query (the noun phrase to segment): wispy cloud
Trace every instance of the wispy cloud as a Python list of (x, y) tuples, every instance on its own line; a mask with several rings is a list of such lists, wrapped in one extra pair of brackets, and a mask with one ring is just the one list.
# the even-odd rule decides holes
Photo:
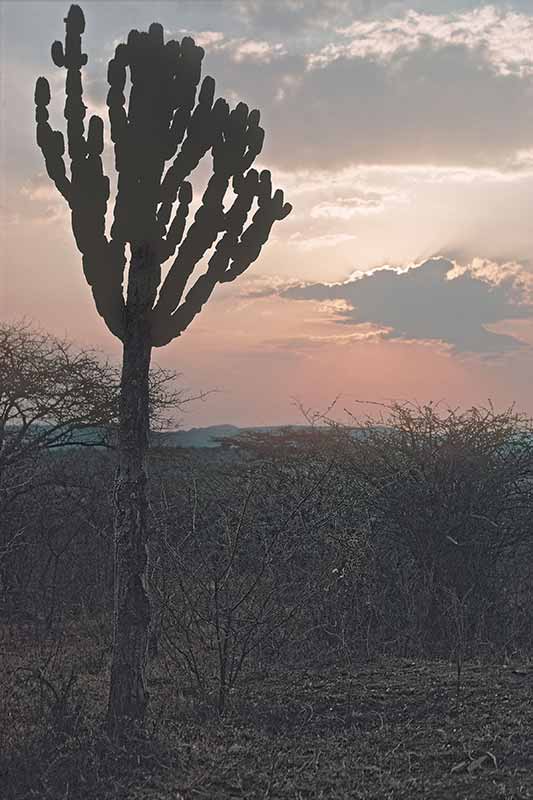
[(386, 190), (382, 191), (363, 191), (345, 196), (337, 196), (330, 200), (325, 200), (313, 206), (310, 211), (310, 216), (315, 219), (319, 218), (349, 220), (360, 215), (365, 215), (379, 213), (385, 210), (386, 206), (400, 202), (405, 202), (406, 198), (405, 193), (395, 193)]
[(436, 47), (441, 47), (462, 45), (470, 49), (481, 49), (492, 66), (502, 75), (516, 74), (527, 75), (533, 73), (533, 17), (526, 14), (498, 9), (493, 5), (479, 7), (467, 12), (444, 15), (420, 13), (412, 10), (400, 17), (367, 21), (357, 20), (347, 27), (338, 29), (337, 33), (342, 37), (341, 41), (329, 44), (308, 57), (308, 68), (322, 67), (340, 58), (369, 58), (387, 62), (399, 53), (411, 53), (427, 42)]
[(239, 63), (246, 60), (268, 63), (275, 58), (285, 55), (287, 51), (282, 43), (271, 43), (266, 41), (250, 40), (241, 40), (234, 42), (229, 41), (228, 46), (231, 50), (233, 60)]
[(0, 216), (4, 225), (15, 225), (33, 223), (46, 224), (69, 223), (68, 207), (46, 174), (41, 173), (22, 184), (17, 191), (10, 190), (5, 192), (5, 199), (0, 210)]
[(357, 239), (356, 235), (345, 233), (330, 233), (317, 236), (306, 235), (301, 232), (296, 232), (288, 238), (288, 244), (295, 246), (300, 249), (308, 251), (323, 248), (333, 248), (337, 246)]
[(369, 324), (360, 324), (355, 332), (344, 334), (319, 336), (315, 335), (306, 335), (291, 337), (280, 337), (262, 342), (257, 346), (258, 351), (267, 348), (271, 351), (289, 351), (293, 354), (303, 354), (307, 351), (317, 351), (329, 346), (344, 347), (363, 342), (378, 341), (387, 336), (388, 329)]
[[(260, 39), (240, 37), (229, 37), (221, 31), (202, 30), (189, 32), (183, 29), (178, 32), (182, 35), (192, 35), (196, 44), (209, 50), (209, 53), (227, 53), (232, 61), (238, 63), (249, 61), (260, 63), (269, 63), (273, 60), (287, 54), (286, 46), (280, 42), (272, 42)], [(172, 35), (169, 30), (169, 39)]]
[(195, 34), (194, 38), (197, 45), (206, 48), (215, 47), (224, 40), (224, 33), (219, 31), (208, 31), (201, 31)]

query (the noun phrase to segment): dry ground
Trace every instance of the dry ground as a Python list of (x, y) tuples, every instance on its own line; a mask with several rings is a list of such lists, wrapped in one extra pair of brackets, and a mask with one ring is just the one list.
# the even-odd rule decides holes
[(155, 663), (150, 668), (151, 709), (147, 736), (133, 736), (127, 746), (113, 746), (101, 732), (106, 692), (108, 651), (94, 631), (71, 629), (63, 641), (36, 642), (21, 631), (3, 631), (0, 655), (0, 797), (4, 800), (114, 800), (215, 800), (219, 798), (282, 798), (293, 800), (328, 798), (410, 798), (478, 800), (533, 798), (533, 669), (526, 664), (465, 664), (459, 697), (454, 666), (447, 663), (398, 660), (277, 669), (248, 676), (243, 686), (233, 694), (231, 707), (223, 718), (217, 715), (208, 699), (199, 697), (191, 687), (178, 688), (172, 676)]

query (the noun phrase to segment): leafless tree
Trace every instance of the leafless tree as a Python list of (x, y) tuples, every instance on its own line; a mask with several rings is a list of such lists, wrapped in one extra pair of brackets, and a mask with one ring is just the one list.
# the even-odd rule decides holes
[[(0, 322), (0, 594), (6, 603), (21, 590), (24, 582), (38, 566), (34, 560), (42, 551), (36, 531), (36, 518), (43, 516), (40, 526), (47, 537), (51, 528), (59, 528), (52, 520), (53, 510), (49, 504), (58, 480), (58, 471), (68, 452), (105, 447), (112, 450), (115, 444), (119, 405), (120, 369), (98, 351), (74, 346), (71, 342), (39, 330), (27, 322)], [(150, 415), (156, 427), (166, 427), (169, 416), (182, 409), (189, 399), (178, 386), (175, 372), (154, 367), (150, 373)], [(70, 518), (71, 538), (76, 529), (75, 518), (82, 509), (78, 504), (75, 515)], [(70, 463), (70, 477), (74, 479), (78, 472)], [(50, 524), (44, 525), (46, 514)]]

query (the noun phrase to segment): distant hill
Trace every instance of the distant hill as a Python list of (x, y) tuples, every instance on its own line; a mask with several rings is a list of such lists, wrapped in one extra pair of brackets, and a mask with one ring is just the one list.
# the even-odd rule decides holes
[(305, 425), (269, 426), (263, 426), (242, 428), (234, 425), (216, 425), (207, 427), (156, 433), (152, 433), (152, 444), (163, 447), (206, 448), (220, 447), (219, 439), (234, 437), (245, 431), (256, 431), (271, 432), (297, 428), (300, 429), (310, 427)]
[[(220, 447), (220, 439), (234, 437), (245, 431), (273, 432), (291, 429), (304, 429), (310, 427), (305, 425), (263, 426), (242, 428), (234, 425), (222, 424), (185, 430), (167, 431), (162, 432), (152, 431), (150, 435), (151, 445), (158, 447), (207, 448)], [(60, 439), (54, 435), (54, 449), (60, 453), (66, 447), (90, 445), (101, 447), (107, 442), (111, 445), (116, 438), (117, 431), (109, 431), (96, 427), (87, 427), (82, 429), (66, 429)], [(36, 424), (32, 426), (30, 435), (45, 440), (48, 426), (44, 424)], [(10, 425), (7, 430), (12, 433), (17, 433), (17, 425)]]
[(152, 444), (167, 447), (216, 447), (220, 445), (215, 439), (236, 436), (241, 430), (239, 427), (231, 425), (215, 425), (201, 428), (192, 428), (189, 430), (182, 430), (152, 433)]
[[(299, 425), (262, 426), (242, 427), (226, 424), (187, 429), (161, 432), (153, 431), (150, 435), (151, 445), (157, 447), (198, 448), (216, 448), (221, 446), (220, 440), (237, 436), (244, 432), (255, 432), (274, 433), (289, 430), (312, 430), (311, 426), (303, 424)], [(109, 432), (107, 437), (104, 430), (94, 427), (89, 427), (66, 432), (61, 442), (56, 444), (54, 448), (59, 453), (66, 447), (89, 445), (100, 447), (107, 441), (111, 445), (116, 438), (116, 432)], [(32, 430), (34, 435), (39, 436), (46, 432), (46, 425), (35, 425)], [(355, 429), (351, 435), (359, 435)], [(14, 431), (17, 426), (11, 426)]]

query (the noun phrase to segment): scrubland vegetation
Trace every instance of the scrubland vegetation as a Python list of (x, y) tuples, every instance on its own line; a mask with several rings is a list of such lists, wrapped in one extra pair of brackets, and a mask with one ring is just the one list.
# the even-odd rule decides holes
[(109, 741), (103, 730), (112, 635), (114, 454), (111, 434), (100, 446), (48, 447), (43, 426), (15, 426), (7, 410), (13, 399), (4, 381), (1, 471), (1, 763), (2, 797), (14, 798), (419, 797), (533, 797), (532, 616), (533, 429), (529, 419), (511, 409), (450, 410), (441, 406), (391, 405), (369, 419), (354, 418), (349, 425), (332, 424), (243, 434), (214, 449), (151, 448), (149, 459), (150, 535), (148, 577), (153, 615), (147, 669), (150, 704), (146, 730), (134, 730), (123, 744)]
[[(36, 137), (48, 175), (68, 205), (75, 240), (99, 315), (123, 347), (122, 370), (24, 325), (0, 325), (0, 797), (4, 800), (62, 800), (236, 798), (527, 798), (533, 796), (532, 543), (533, 422), (514, 410), (392, 404), (370, 419), (353, 418), (344, 426), (316, 418), (303, 428), (245, 433), (211, 451), (162, 447), (149, 431), (185, 400), (171, 388), (173, 375), (150, 367), (153, 351), (183, 334), (220, 284), (235, 282), (257, 260), (275, 225), (293, 210), (267, 169), (253, 169), (265, 137), (258, 110), (216, 98), (213, 77), (200, 78), (204, 49), (188, 36), (166, 42), (162, 24), (129, 33), (107, 65), (107, 100), (117, 179), (111, 226), (105, 231), (112, 183), (104, 171), (104, 122), (95, 114), (87, 122), (82, 76), (85, 15), (75, 3), (65, 16), (66, 40), (52, 43), (52, 62), (65, 71), (66, 137), (50, 123), (51, 86), (43, 75), (34, 84)], [(213, 168), (200, 202), (193, 172), (209, 153)], [(195, 272), (205, 255), (206, 271)]]

